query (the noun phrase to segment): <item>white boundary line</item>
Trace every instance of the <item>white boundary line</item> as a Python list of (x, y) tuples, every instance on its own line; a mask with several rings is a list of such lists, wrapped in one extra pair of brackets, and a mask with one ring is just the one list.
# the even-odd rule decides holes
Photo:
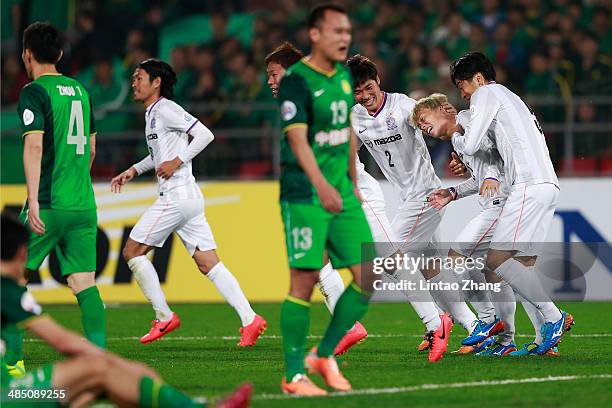
[[(241, 336), (166, 336), (158, 341), (192, 341), (196, 340), (200, 341), (215, 340), (239, 340)], [(422, 338), (423, 334), (368, 334), (367, 338)], [(612, 337), (612, 333), (573, 334), (569, 333), (564, 337), (569, 338), (603, 338)], [(139, 340), (140, 337), (132, 336), (124, 336), (120, 337), (108, 337), (107, 341)], [(274, 339), (272, 340), (282, 339), (282, 336), (278, 335), (261, 335), (259, 339)], [(518, 338), (533, 338), (533, 335), (521, 334), (514, 336)], [(25, 342), (42, 342), (42, 340), (35, 338), (24, 339)], [(319, 339), (323, 336), (313, 335), (309, 335), (308, 339)]]
[[(535, 377), (519, 379), (511, 379), (488, 381), (465, 382), (457, 383), (435, 384), (425, 384), (414, 386), (383, 388), (368, 388), (355, 390), (348, 392), (339, 392), (331, 393), (321, 398), (332, 397), (345, 397), (365, 395), (395, 394), (431, 390), (459, 388), (521, 384), (583, 380), (612, 380), (612, 374), (601, 374), (599, 375), (579, 375), (559, 376)], [(272, 400), (302, 398), (313, 398), (307, 397), (279, 394), (261, 394), (253, 396), (253, 400)]]

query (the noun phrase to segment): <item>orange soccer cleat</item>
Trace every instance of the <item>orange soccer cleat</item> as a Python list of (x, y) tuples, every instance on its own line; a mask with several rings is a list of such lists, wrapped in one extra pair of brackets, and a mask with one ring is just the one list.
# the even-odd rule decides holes
[(255, 345), (260, 335), (264, 333), (267, 327), (267, 323), (265, 319), (259, 315), (255, 315), (255, 318), (252, 323), (246, 326), (240, 328), (241, 337), (240, 341), (237, 345), (240, 347), (244, 347), (251, 346)]
[(335, 357), (331, 356), (327, 357), (319, 357), (316, 352), (316, 346), (308, 354), (305, 359), (305, 366), (311, 374), (316, 374), (320, 375), (328, 386), (338, 391), (350, 391), (352, 388), (348, 380), (343, 376), (338, 367)]
[(431, 363), (439, 360), (442, 358), (448, 347), (448, 343), (451, 330), (453, 325), (452, 320), (449, 315), (445, 314), (440, 315), (441, 324), (437, 330), (430, 332), (431, 343), (431, 347), (429, 351), (428, 359)]
[(345, 354), (351, 347), (364, 341), (368, 334), (364, 326), (360, 322), (356, 322), (354, 326), (344, 335), (336, 347), (334, 351), (334, 356), (339, 356)]
[(306, 375), (302, 374), (298, 374), (291, 380), (293, 381), (287, 383), (284, 376), (282, 380), (281, 386), (283, 393), (287, 394), (291, 394), (305, 396), (321, 396), (329, 394), (325, 390), (320, 388), (309, 379)]
[(151, 328), (149, 332), (140, 338), (140, 342), (144, 344), (152, 342), (162, 337), (168, 333), (180, 327), (180, 319), (176, 313), (172, 313), (172, 318), (168, 321), (162, 322), (157, 319), (153, 320)]

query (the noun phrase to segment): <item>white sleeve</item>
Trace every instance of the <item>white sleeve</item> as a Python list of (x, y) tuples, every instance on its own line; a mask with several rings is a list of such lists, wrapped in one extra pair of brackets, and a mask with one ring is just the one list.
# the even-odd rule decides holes
[(500, 107), (500, 103), (493, 93), (486, 86), (482, 86), (471, 96), (470, 113), (470, 123), (464, 131), (465, 141), (464, 154), (469, 155), (475, 154), (479, 149), (484, 137), (485, 137), (490, 126)]
[(491, 163), (487, 166), (487, 170), (486, 170), (484, 179), (494, 179), (500, 182), (500, 178), (501, 172), (497, 164), (495, 163)]
[(133, 166), (137, 172), (138, 175), (140, 175), (154, 169), (155, 165), (151, 155), (149, 155), (139, 162), (133, 165)]
[(189, 135), (193, 138), (189, 144), (186, 150), (178, 155), (179, 159), (184, 163), (189, 162), (203, 150), (209, 143), (213, 141), (214, 137), (213, 133), (205, 126), (198, 121), (194, 125), (189, 131)]
[(479, 190), (479, 186), (476, 180), (472, 176), (470, 178), (459, 184), (455, 188), (457, 195), (457, 199), (463, 198), (477, 193)]
[(170, 130), (175, 130), (184, 133), (190, 133), (191, 129), (199, 122), (199, 120), (187, 112), (177, 104), (173, 103), (172, 105), (167, 104), (159, 112), (163, 119), (165, 127)]

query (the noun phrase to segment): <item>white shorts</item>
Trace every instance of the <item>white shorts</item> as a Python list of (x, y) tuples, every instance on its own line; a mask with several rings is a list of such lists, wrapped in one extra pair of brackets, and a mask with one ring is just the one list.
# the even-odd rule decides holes
[(216, 249), (216, 244), (210, 227), (205, 217), (203, 199), (170, 200), (161, 196), (142, 216), (129, 234), (131, 239), (140, 243), (156, 247), (162, 247), (167, 238), (174, 232), (178, 234), (190, 255), (194, 254), (196, 249), (203, 251)]
[(426, 249), (432, 249), (438, 251), (440, 239), (440, 232), (439, 227), (444, 213), (444, 209), (440, 211), (430, 206), (427, 202), (406, 201), (401, 203), (393, 220), (392, 225), (396, 236), (401, 244), (401, 250), (406, 253)]
[(494, 249), (513, 251), (517, 250), (526, 253), (536, 254), (540, 243), (544, 242), (558, 202), (559, 190), (554, 184), (546, 183), (532, 185), (518, 184), (513, 187), (497, 223), (490, 246)]
[(386, 213), (386, 207), (382, 191), (377, 181), (373, 179), (373, 183), (369, 183), (366, 189), (361, 182), (359, 185), (359, 190), (362, 197), (362, 207), (370, 228), (374, 242), (376, 243), (377, 252), (379, 256), (388, 256), (398, 251), (394, 243), (398, 242)]
[(493, 206), (482, 210), (479, 214), (468, 223), (457, 237), (451, 248), (465, 257), (480, 258), (485, 256), (489, 248), (499, 217), (503, 211), (503, 207), (499, 207)]

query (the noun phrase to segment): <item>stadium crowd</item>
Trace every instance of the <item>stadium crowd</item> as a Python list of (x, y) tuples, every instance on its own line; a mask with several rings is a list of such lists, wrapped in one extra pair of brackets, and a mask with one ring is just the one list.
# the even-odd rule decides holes
[[(270, 113), (255, 114), (248, 109), (227, 111), (222, 108), (228, 103), (274, 102), (265, 84), (264, 56), (282, 41), (288, 40), (307, 52), (308, 36), (304, 20), (312, 1), (235, 0), (222, 2), (178, 1), (80, 1), (72, 12), (69, 0), (55, 0), (54, 13), (48, 13), (47, 0), (3, 1), (2, 56), (2, 110), (17, 101), (21, 87), (28, 82), (20, 60), (19, 32), (31, 21), (38, 19), (48, 20), (67, 32), (69, 47), (60, 69), (88, 86), (97, 110), (100, 130), (116, 131), (126, 127), (130, 114), (111, 114), (106, 121), (104, 113), (130, 104), (130, 78), (136, 63), (148, 57), (161, 57), (169, 60), (177, 72), (176, 100), (180, 103), (218, 102), (218, 106), (203, 121), (211, 127), (240, 122), (242, 127), (260, 126), (262, 122), (276, 120)], [(353, 26), (353, 51), (371, 57), (382, 71), (382, 88), (406, 93), (416, 98), (436, 91), (448, 94), (458, 104), (458, 93), (450, 82), (448, 68), (451, 61), (469, 50), (482, 51), (494, 61), (498, 80), (525, 97), (544, 96), (558, 100), (572, 96), (608, 96), (612, 94), (612, 4), (604, 0), (581, 1), (571, 0), (437, 0), (359, 1), (341, 1), (350, 10)], [(575, 155), (610, 156), (611, 136), (584, 130), (575, 144)], [(610, 104), (599, 105), (582, 102), (574, 109), (577, 123), (611, 121)], [(544, 123), (564, 123), (566, 110), (562, 104), (535, 108)], [(559, 136), (550, 151), (559, 160), (563, 143)]]

